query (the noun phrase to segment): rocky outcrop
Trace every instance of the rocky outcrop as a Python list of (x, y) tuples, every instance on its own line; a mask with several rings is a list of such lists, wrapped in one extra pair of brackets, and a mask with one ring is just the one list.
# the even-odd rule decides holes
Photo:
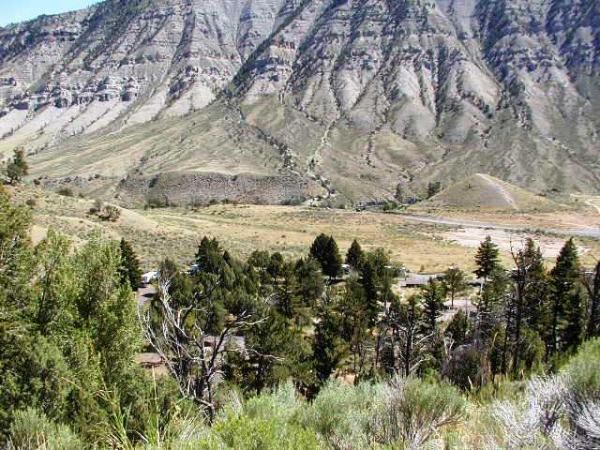
[(211, 202), (223, 202), (265, 204), (300, 204), (311, 198), (315, 197), (320, 191), (319, 186), (293, 174), (284, 174), (277, 176), (257, 176), (250, 174), (242, 174), (231, 176), (206, 173), (198, 174), (164, 173), (150, 178), (138, 177), (129, 177), (121, 181), (118, 187), (116, 198), (126, 205), (137, 206), (144, 204), (151, 207), (191, 205), (196, 206), (206, 205)]
[[(180, 117), (193, 131), (219, 127), (212, 114), (196, 115), (218, 102), (231, 114), (239, 114), (236, 127), (263, 143), (253, 150), (260, 161), (266, 145), (281, 156), (279, 169), (269, 169), (273, 177), (290, 170), (300, 178), (317, 182), (331, 195), (340, 195), (356, 201), (393, 196), (397, 184), (418, 186), (432, 179), (449, 182), (479, 172), (490, 173), (535, 190), (600, 190), (600, 3), (596, 0), (154, 0), (110, 0), (81, 11), (39, 19), (0, 30), (0, 153), (26, 143), (35, 169), (35, 155), (71, 145), (70, 140), (87, 135), (91, 147), (110, 137), (120, 151), (140, 124)], [(233, 139), (243, 139), (238, 132), (229, 134), (227, 125), (215, 140), (203, 140), (200, 150), (226, 158)], [(147, 150), (152, 154), (174, 151), (171, 144)], [(215, 168), (199, 165), (192, 170), (210, 172)], [(144, 167), (144, 157), (132, 170)], [(68, 175), (57, 169), (49, 175)]]

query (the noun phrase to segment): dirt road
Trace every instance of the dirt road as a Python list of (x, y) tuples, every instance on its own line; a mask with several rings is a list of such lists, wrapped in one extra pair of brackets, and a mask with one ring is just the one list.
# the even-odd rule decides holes
[[(528, 228), (516, 225), (483, 222), (479, 221), (471, 221), (451, 219), (433, 216), (424, 216), (408, 214), (402, 214), (400, 215), (407, 220), (425, 223), (452, 226), (463, 228), (490, 230), (499, 230), (511, 233), (520, 233), (525, 234), (529, 233)], [(600, 227), (586, 227), (584, 228), (560, 229), (544, 228), (538, 230), (548, 234), (553, 234), (568, 237), (580, 237), (600, 239)]]

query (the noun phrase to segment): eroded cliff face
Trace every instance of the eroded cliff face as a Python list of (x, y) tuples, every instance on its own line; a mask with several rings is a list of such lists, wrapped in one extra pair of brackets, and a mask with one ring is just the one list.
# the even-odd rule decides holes
[[(25, 143), (39, 175), (55, 176), (99, 173), (120, 178), (176, 171), (232, 174), (232, 160), (240, 159), (239, 173), (301, 177), (321, 185), (324, 195), (341, 195), (353, 200), (390, 197), (398, 184), (417, 184), (432, 179), (450, 180), (485, 171), (536, 190), (559, 189), (599, 190), (600, 178), (600, 3), (596, 0), (150, 0), (125, 1), (111, 0), (82, 11), (39, 19), (0, 30), (0, 152)], [(65, 153), (74, 158), (85, 144), (85, 164), (55, 164)], [(117, 167), (108, 162), (106, 147), (119, 155), (136, 155)], [(162, 126), (139, 128), (158, 119)], [(152, 143), (146, 150), (135, 145), (141, 141)], [(178, 138), (160, 140), (165, 133)]]
[(11, 133), (22, 134), (28, 130), (46, 134), (48, 140), (57, 133), (67, 136), (93, 132), (108, 126), (119, 128), (152, 120), (160, 116), (179, 116), (208, 105), (232, 78), (249, 55), (285, 16), (284, 0), (221, 1), (155, 0), (111, 0), (79, 12), (44, 18), (7, 28), (0, 33), (0, 97), (3, 103), (2, 136), (6, 139)]

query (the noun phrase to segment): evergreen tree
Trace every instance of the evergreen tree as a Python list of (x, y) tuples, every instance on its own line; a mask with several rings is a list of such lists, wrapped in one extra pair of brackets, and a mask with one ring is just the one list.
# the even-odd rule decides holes
[(158, 270), (159, 274), (161, 280), (172, 280), (179, 272), (179, 266), (172, 260), (167, 258), (160, 262)]
[[(575, 320), (575, 311), (568, 311), (569, 307), (576, 306), (578, 302), (574, 300), (574, 291), (579, 281), (580, 275), (580, 267), (577, 249), (573, 239), (569, 239), (562, 248), (556, 262), (555, 266), (550, 273), (551, 293), (551, 314), (550, 333), (548, 347), (549, 354), (553, 355), (569, 342), (561, 342), (561, 340), (567, 336), (561, 336), (561, 332), (565, 327), (564, 321), (568, 315), (570, 320)], [(572, 341), (573, 337), (569, 331), (568, 339)]]
[(427, 188), (427, 197), (428, 199), (436, 195), (442, 190), (442, 186), (441, 182), (437, 181), (432, 181), (434, 182), (429, 182)]
[(284, 259), (280, 252), (276, 252), (271, 255), (267, 268), (267, 272), (275, 279), (279, 278), (282, 274), (283, 269), (284, 265)]
[(264, 314), (264, 319), (256, 326), (251, 328), (245, 335), (247, 348), (251, 349), (247, 358), (241, 363), (243, 376), (242, 387), (259, 394), (266, 388), (274, 387), (291, 378), (298, 382), (308, 383), (310, 378), (309, 374), (312, 364), (312, 358), (310, 346), (303, 338), (301, 332), (294, 327), (290, 328), (287, 320), (275, 311), (269, 311)]
[(454, 309), (454, 302), (456, 295), (459, 295), (467, 290), (468, 286), (466, 279), (466, 275), (459, 267), (452, 266), (447, 269), (441, 281), (444, 289), (445, 293), (450, 296), (451, 304), (451, 308)]
[[(515, 377), (521, 369), (521, 354), (528, 348), (523, 340), (525, 328), (531, 326), (541, 329), (541, 325), (544, 324), (546, 280), (542, 254), (539, 248), (532, 239), (527, 239), (524, 248), (513, 254), (513, 258), (515, 265), (512, 274), (513, 289), (507, 305), (507, 316), (506, 345), (509, 346), (508, 339), (512, 338), (512, 363)], [(534, 329), (526, 335), (529, 337), (537, 331)], [(504, 366), (506, 367), (506, 360)]]
[(203, 237), (196, 254), (196, 262), (200, 271), (205, 273), (217, 275), (222, 273), (226, 264), (223, 257), (223, 252), (218, 241), (214, 238), (210, 239), (207, 237)]
[(317, 315), (317, 322), (313, 342), (313, 351), (314, 367), (318, 382), (322, 384), (326, 382), (342, 360), (345, 353), (345, 346), (343, 341), (339, 335), (339, 320), (336, 316), (335, 312), (329, 307), (323, 307)]
[(378, 300), (378, 284), (376, 268), (370, 259), (366, 259), (361, 266), (361, 282), (364, 292), (365, 303), (364, 308), (368, 316), (370, 325), (373, 325), (377, 319), (378, 309), (379, 311)]
[(463, 345), (469, 342), (471, 337), (471, 324), (466, 314), (460, 309), (454, 316), (444, 331), (445, 335), (452, 339), (454, 345), (459, 346)]
[(29, 229), (31, 222), (31, 213), (27, 208), (19, 207), (12, 205), (9, 195), (4, 188), (0, 185), (0, 310), (8, 316), (26, 309), (30, 303), (31, 288), (29, 282), (34, 263), (29, 235)]
[(488, 280), (483, 287), (477, 306), (477, 316), (476, 337), (481, 341), (486, 342), (493, 337), (493, 330), (501, 321), (504, 310), (509, 280), (504, 270), (497, 268), (488, 276)]
[(277, 285), (276, 292), (276, 304), (278, 312), (288, 319), (292, 319), (296, 316), (299, 299), (297, 296), (299, 290), (296, 276), (293, 265), (290, 263), (284, 263), (279, 271), (282, 278), (281, 283)]
[(497, 246), (492, 241), (490, 236), (487, 236), (484, 241), (480, 245), (475, 256), (475, 260), (477, 267), (475, 273), (478, 277), (487, 280), (495, 270), (499, 268), (499, 251)]
[(253, 267), (266, 270), (268, 266), (270, 261), (270, 256), (268, 251), (254, 250), (248, 259), (248, 264)]
[(296, 277), (298, 281), (298, 294), (302, 299), (304, 305), (313, 307), (318, 299), (322, 297), (324, 290), (324, 285), (319, 263), (312, 258), (302, 259), (302, 258), (297, 261), (295, 268)]
[(540, 248), (530, 239), (527, 243), (522, 260), (527, 264), (528, 282), (523, 294), (523, 317), (528, 327), (532, 330), (543, 336), (548, 327), (548, 306), (549, 284), (548, 275), (545, 267), (542, 253)]
[(366, 303), (364, 289), (360, 282), (352, 276), (345, 284), (343, 291), (336, 306), (340, 316), (340, 327), (341, 335), (348, 344), (349, 350), (351, 355), (352, 369), (354, 373), (359, 378), (365, 374), (368, 355), (368, 348), (372, 342), (371, 323), (369, 314), (365, 307)]
[(325, 275), (332, 279), (337, 277), (341, 271), (342, 261), (337, 244), (332, 236), (326, 236), (325, 234), (321, 234), (316, 238), (311, 247), (310, 252), (310, 256), (319, 262)]
[(439, 281), (432, 279), (430, 279), (427, 285), (421, 289), (420, 297), (420, 301), (423, 312), (423, 328), (425, 334), (435, 335), (438, 329), (438, 320), (442, 313), (443, 309), (443, 294), (442, 287)]
[(362, 260), (364, 256), (363, 250), (357, 240), (354, 240), (351, 245), (346, 255), (346, 264), (347, 264), (354, 269), (357, 270), (360, 268)]
[(9, 183), (14, 185), (20, 182), (24, 176), (28, 175), (28, 170), (29, 168), (25, 158), (25, 152), (23, 148), (18, 148), (14, 150), (13, 160), (8, 163), (6, 170), (6, 174), (8, 178)]
[(64, 329), (70, 325), (76, 314), (74, 302), (70, 301), (76, 293), (77, 284), (73, 280), (74, 276), (70, 252), (71, 246), (67, 239), (50, 229), (45, 239), (37, 245), (34, 252), (40, 277), (35, 285), (38, 301), (33, 303), (36, 309), (31, 318), (36, 322), (36, 327), (42, 334), (47, 335)]
[(361, 273), (361, 283), (363, 287), (365, 303), (364, 308), (367, 314), (370, 326), (373, 326), (377, 321), (382, 308), (381, 304), (391, 297), (392, 274), (389, 268), (389, 260), (388, 256), (383, 249), (379, 248), (374, 251), (367, 254), (362, 258), (360, 273)]
[(142, 271), (141, 272), (139, 261), (130, 243), (123, 239), (120, 240), (121, 259), (121, 265), (120, 270), (122, 282), (130, 286), (132, 290), (136, 291), (138, 289), (141, 277)]
[(583, 291), (581, 286), (577, 286), (567, 295), (564, 311), (564, 323), (560, 338), (562, 350), (569, 352), (574, 352), (581, 344), (585, 335), (586, 327), (586, 305)]

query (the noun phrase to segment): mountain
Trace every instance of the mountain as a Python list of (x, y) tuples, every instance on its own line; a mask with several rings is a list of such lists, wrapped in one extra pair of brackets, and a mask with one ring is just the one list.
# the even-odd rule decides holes
[(0, 154), (8, 155), (15, 146), (26, 145), (34, 176), (49, 186), (67, 183), (85, 191), (120, 197), (122, 201), (201, 202), (218, 197), (244, 201), (286, 203), (313, 197), (337, 197), (341, 203), (393, 197), (398, 185), (417, 190), (433, 179), (448, 184), (479, 172), (489, 173), (537, 192), (600, 190), (600, 2), (593, 0), (109, 0), (84, 10), (0, 28)]
[(535, 195), (523, 189), (486, 174), (475, 174), (448, 187), (427, 201), (418, 204), (416, 208), (455, 208), (471, 210), (490, 210), (499, 211), (503, 210), (514, 211), (543, 210), (557, 210), (561, 206), (543, 197)]

